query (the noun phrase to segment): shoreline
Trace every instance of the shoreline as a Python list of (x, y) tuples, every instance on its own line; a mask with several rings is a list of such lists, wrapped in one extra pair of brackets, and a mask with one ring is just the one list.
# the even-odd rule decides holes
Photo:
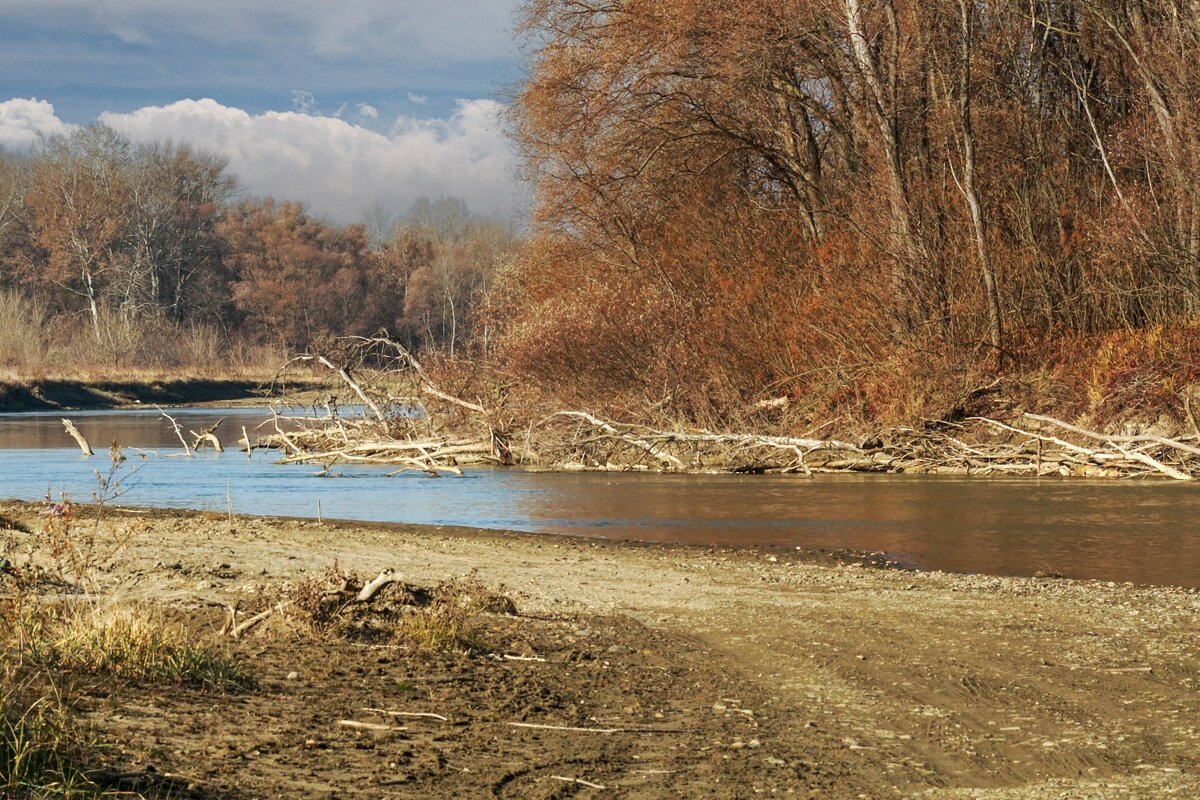
[[(388, 790), (404, 797), (446, 797), (492, 791), (500, 797), (547, 793), (549, 775), (575, 775), (638, 798), (691, 791), (724, 798), (774, 791), (822, 797), (1044, 798), (1194, 796), (1200, 783), (1200, 590), (1071, 580), (993, 577), (880, 569), (768, 552), (573, 539), (475, 529), (366, 525), (156, 510), (145, 514), (107, 514), (101, 536), (128, 537), (126, 548), (97, 575), (102, 593), (127, 601), (150, 602), (191, 618), (219, 619), (212, 607), (241, 602), (249, 611), (265, 587), (322, 573), (333, 563), (367, 576), (392, 567), (419, 586), (466, 578), (503, 589), (521, 612), (507, 627), (551, 625), (568, 657), (536, 637), (519, 661), (457, 661), (463, 683), (451, 695), (414, 677), (442, 672), (426, 662), (400, 662), (424, 709), (475, 720), (430, 739), (332, 734), (309, 706), (338, 702), (327, 715), (396, 700), (373, 677), (374, 651), (252, 636), (237, 646), (257, 655), (265, 697), (235, 701), (228, 715), (246, 725), (239, 709), (252, 707), (274, 719), (300, 703), (308, 716), (283, 721), (270, 748), (214, 715), (186, 716), (214, 701), (156, 695), (154, 718), (131, 712), (145, 699), (112, 699), (89, 717), (102, 730), (127, 737), (133, 720), (166, 748), (155, 768), (205, 776), (231, 792), (317, 794), (296, 789), (295, 758), (317, 758), (307, 778), (345, 797), (378, 796), (380, 762), (403, 764), (397, 746), (425, 765)], [(633, 694), (651, 681), (660, 693), (646, 723), (693, 730), (686, 742), (634, 733), (597, 740), (567, 733), (517, 737), (501, 732), (507, 721), (592, 726), (642, 720)], [(577, 723), (547, 699), (521, 712), (489, 687), (499, 674), (540, 691), (591, 692), (623, 680), (622, 689)], [(34, 504), (0, 503), (0, 513), (34, 528), (39, 522)], [(228, 763), (210, 754), (235, 738), (260, 754)]]
[[(579, 452), (544, 466), (537, 451), (520, 467), (537, 472), (649, 472), (665, 474), (844, 474), (935, 475), (972, 478), (1054, 478), (1194, 481), (1200, 474), (1200, 462), (1171, 464), (1168, 457), (1152, 458), (1143, 448), (1127, 449), (1134, 442), (1155, 444), (1186, 461), (1200, 452), (1195, 446), (1154, 433), (1131, 435), (1106, 435), (1049, 417), (1023, 413), (1036, 427), (1027, 431), (992, 419), (974, 418), (982, 428), (964, 442), (953, 436), (942, 437), (955, 446), (933, 457), (925, 451), (934, 441), (919, 438), (918, 444), (884, 443), (881, 432), (860, 444), (829, 439), (799, 439), (761, 434), (704, 434), (694, 441), (689, 433), (654, 431), (657, 444), (652, 446), (632, 435), (585, 414), (597, 428), (596, 441), (614, 439), (635, 449), (627, 458), (580, 456)], [(126, 379), (0, 379), (0, 413), (137, 409), (146, 406), (236, 407), (267, 401), (272, 378), (145, 377)], [(474, 443), (469, 432), (454, 454), (441, 461), (436, 441), (409, 443), (425, 454), (424, 468), (434, 472), (503, 461), (487, 438)], [(301, 447), (292, 439), (269, 435), (260, 438), (257, 446), (291, 451), (300, 461), (338, 461), (344, 441), (327, 454), (321, 436)], [(747, 446), (789, 451), (791, 456), (769, 455), (744, 463), (746, 455), (718, 452), (703, 460), (699, 453), (700, 443), (726, 439)], [(359, 442), (358, 460), (381, 464), (412, 464), (397, 452), (373, 453), (370, 442)], [(326, 384), (306, 380), (288, 388), (290, 398), (314, 397)], [(687, 461), (669, 451), (681, 441), (696, 448)], [(1065, 431), (1080, 436), (1089, 443), (1086, 447), (1057, 438)], [(997, 433), (1025, 439), (1018, 445), (986, 438)], [(914, 434), (909, 428), (893, 428), (891, 433)], [(1060, 451), (1043, 453), (1043, 443)], [(1036, 453), (1028, 448), (1029, 441), (1037, 441)]]
[[(536, 479), (534, 486), (566, 498), (553, 523), (519, 513), (498, 518), (471, 510), (471, 483), (440, 489), (443, 480), (391, 487), (376, 480), (365, 492), (369, 505), (338, 501), (344, 491), (357, 491), (351, 484), (316, 480), (311, 490), (293, 480), (282, 494), (270, 489), (273, 466), (260, 462), (253, 487), (234, 481), (235, 493), (231, 498), (221, 463), (207, 460), (219, 473), (190, 488), (187, 467), (161, 475), (164, 485), (176, 487), (174, 497), (116, 495), (107, 502), (108, 512), (121, 516), (154, 518), (193, 514), (217, 522), (248, 517), (298, 525), (317, 522), (332, 530), (425, 531), (534, 542), (549, 538), (584, 546), (628, 547), (692, 553), (747, 554), (821, 564), (848, 564), (911, 572), (942, 572), (950, 575), (1080, 581), (1181, 589), (1200, 588), (1190, 555), (1197, 551), (1194, 540), (1176, 541), (1174, 533), (1197, 505), (1190, 486), (1115, 484), (1092, 479), (1079, 486), (1057, 481), (1047, 484), (1010, 476), (989, 479), (993, 486), (954, 476), (820, 475), (813, 480), (789, 476), (765, 487), (769, 496), (778, 487), (817, 492), (812, 526), (802, 498), (782, 527), (768, 514), (760, 524), (725, 525), (720, 517), (628, 519), (619, 515), (593, 520), (594, 508), (571, 498), (597, 488), (590, 478), (550, 472), (573, 482), (562, 490)], [(0, 503), (24, 504), (32, 511), (45, 501), (47, 485), (88, 515), (95, 496), (95, 473), (75, 449), (63, 447), (68, 467), (74, 471), (71, 485), (28, 480), (6, 492), (0, 487)], [(867, 496), (872, 504), (923, 502), (933, 511), (926, 528), (909, 530), (899, 523), (872, 533), (853, 512), (844, 518), (829, 510), (828, 490), (843, 503)], [(1103, 507), (1105, 516), (1134, 506), (1150, 514), (1138, 536), (1115, 522), (1072, 522), (1064, 529), (1039, 525), (1037, 513), (1023, 512), (997, 524), (990, 510), (999, 505), (1011, 505), (1015, 498), (1070, 520)], [(633, 475), (623, 477), (617, 497), (647, 490), (651, 498), (675, 491), (673, 481), (657, 482)], [(729, 501), (755, 503), (742, 497), (756, 479), (716, 474), (712, 488)], [(970, 491), (977, 501), (962, 501), (952, 518), (931, 497), (956, 497)], [(986, 507), (990, 521), (978, 526), (965, 516)], [(503, 481), (511, 468), (480, 469)], [(1163, 504), (1183, 503), (1168, 517), (1161, 517)], [(190, 464), (156, 452), (165, 464)], [(428, 490), (435, 510), (421, 507)], [(502, 482), (488, 491), (509, 491)], [(607, 478), (598, 489), (615, 485)], [(246, 465), (244, 456), (231, 462)]]

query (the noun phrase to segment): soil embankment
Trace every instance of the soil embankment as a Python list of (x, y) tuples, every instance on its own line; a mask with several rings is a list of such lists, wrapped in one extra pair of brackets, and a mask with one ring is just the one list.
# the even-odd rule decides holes
[[(262, 687), (250, 695), (220, 696), (187, 690), (121, 689), (88, 700), (88, 717), (107, 739), (125, 743), (117, 754), (127, 768), (186, 776), (203, 797), (749, 797), (762, 794), (820, 797), (1044, 798), (1195, 797), (1200, 790), (1200, 595), (1193, 590), (1043, 579), (1020, 579), (904, 572), (810, 558), (801, 553), (642, 546), (471, 530), (377, 527), (183, 513), (109, 511), (103, 536), (130, 537), (128, 546), (101, 577), (105, 594), (160, 603), (204, 626), (219, 626), (224, 603), (252, 609), (266, 586), (320, 573), (333, 563), (369, 575), (393, 566), (409, 581), (427, 586), (465, 575), (504, 588), (522, 613), (488, 623), (504, 657), (415, 654), (340, 641), (251, 634), (234, 646), (250, 660)], [(0, 513), (36, 526), (34, 506), (9, 504)], [(369, 708), (445, 717), (388, 717)], [(379, 730), (338, 724), (363, 720)]]
[(82, 409), (113, 408), (143, 404), (178, 405), (247, 400), (265, 396), (269, 380), (234, 378), (103, 379), (95, 380), (54, 379), (0, 381), (0, 413), (65, 409)]

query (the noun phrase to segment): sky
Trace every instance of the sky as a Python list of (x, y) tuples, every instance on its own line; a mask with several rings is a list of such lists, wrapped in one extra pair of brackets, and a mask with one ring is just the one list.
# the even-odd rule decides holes
[(516, 181), (512, 148), (502, 132), (503, 99), (520, 78), (519, 49), (512, 33), (514, 0), (0, 0), (0, 148), (30, 150), (41, 136), (68, 133), (76, 126), (102, 121), (138, 141), (171, 138), (227, 157), (247, 196), (269, 195), (306, 202), (312, 211), (340, 222), (358, 221), (368, 214), (401, 213), (419, 197), (459, 196), (481, 213), (519, 216), (525, 201)]

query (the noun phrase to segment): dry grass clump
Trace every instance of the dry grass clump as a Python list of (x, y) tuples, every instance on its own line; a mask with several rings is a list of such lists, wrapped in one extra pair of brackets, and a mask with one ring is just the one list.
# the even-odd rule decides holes
[(109, 682), (114, 680), (177, 685), (223, 692), (252, 689), (256, 682), (246, 667), (217, 648), (191, 640), (183, 630), (166, 622), (157, 611), (140, 606), (104, 607), (91, 603), (79, 608), (50, 607), (29, 594), (0, 597), (0, 797), (21, 800), (37, 798), (87, 798), (139, 796), (108, 791), (98, 785), (94, 767), (101, 762), (100, 745), (75, 718), (72, 709), (74, 676), (89, 676)]
[(54, 669), (137, 682), (161, 683), (220, 691), (240, 691), (255, 688), (254, 678), (244, 664), (216, 646), (197, 640), (181, 627), (167, 622), (159, 611), (142, 605), (108, 607), (86, 604), (79, 608), (40, 609), (22, 616), (17, 633), (21, 649), (35, 662)]
[[(112, 471), (101, 479), (95, 520), (85, 524), (68, 498), (43, 504), (41, 530), (35, 530), (14, 515), (0, 515), (0, 530), (7, 531), (0, 541), (0, 798), (138, 796), (111, 792), (96, 784), (105, 780), (94, 768), (102, 760), (99, 745), (75, 719), (71, 709), (79, 689), (91, 683), (134, 683), (182, 686), (211, 691), (253, 690), (255, 681), (247, 666), (220, 646), (197, 639), (184, 627), (169, 620), (161, 610), (144, 604), (119, 604), (97, 593), (96, 570), (124, 548), (130, 533), (123, 528), (115, 532), (102, 528), (103, 505), (123, 478), (116, 459)], [(11, 553), (14, 563), (3, 556)]]
[(501, 592), (474, 581), (446, 581), (427, 591), (428, 601), (423, 605), (410, 606), (400, 616), (391, 632), (391, 638), (395, 643), (425, 652), (447, 652), (482, 653), (494, 649), (488, 638), (485, 623), (486, 615), (516, 615), (518, 611), (512, 600)]
[[(95, 573), (127, 544), (130, 531), (113, 532), (102, 528), (103, 503), (128, 475), (120, 471), (122, 461), (114, 459), (112, 470), (100, 480), (95, 522), (84, 524), (79, 509), (67, 497), (56, 503), (48, 498), (42, 507), (42, 530), (28, 534), (23, 546), (29, 548), (26, 562), (19, 566), (0, 561), (0, 655), (7, 653), (45, 671), (78, 673), (139, 682), (154, 682), (217, 690), (239, 690), (253, 688), (253, 678), (243, 665), (221, 649), (192, 637), (182, 626), (169, 622), (160, 610), (144, 604), (120, 605), (95, 594)], [(45, 590), (83, 594), (71, 602), (51, 601), (43, 595)], [(13, 539), (6, 548), (15, 553), (18, 543)]]
[(391, 633), (391, 638), (394, 643), (419, 651), (430, 652), (451, 652), (476, 653), (485, 652), (489, 649), (479, 617), (461, 608), (445, 606), (430, 606), (416, 609), (399, 617)]

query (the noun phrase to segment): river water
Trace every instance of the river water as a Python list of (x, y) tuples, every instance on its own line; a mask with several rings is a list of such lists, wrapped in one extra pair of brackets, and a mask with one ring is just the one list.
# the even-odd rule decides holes
[(789, 546), (877, 551), (922, 568), (1002, 575), (1060, 574), (1069, 577), (1200, 587), (1200, 487), (1184, 483), (962, 478), (927, 476), (823, 476), (810, 480), (794, 476), (666, 475), (639, 473), (536, 473), (507, 469), (477, 469), (459, 477), (405, 473), (389, 478), (385, 469), (337, 466), (332, 477), (316, 477), (314, 465), (274, 465), (278, 453), (257, 450), (251, 458), (235, 450), (243, 424), (254, 438), (255, 428), (268, 418), (265, 409), (172, 409), (184, 428), (198, 430), (224, 417), (219, 434), (230, 450), (185, 458), (171, 428), (154, 410), (69, 412), (98, 453), (85, 459), (63, 431), (59, 414), (0, 414), (0, 497), (33, 500), (65, 493), (77, 500), (90, 500), (110, 462), (106, 449), (113, 440), (122, 443), (128, 460), (117, 473), (120, 504), (200, 509), (248, 514), (470, 526), (656, 542)]

